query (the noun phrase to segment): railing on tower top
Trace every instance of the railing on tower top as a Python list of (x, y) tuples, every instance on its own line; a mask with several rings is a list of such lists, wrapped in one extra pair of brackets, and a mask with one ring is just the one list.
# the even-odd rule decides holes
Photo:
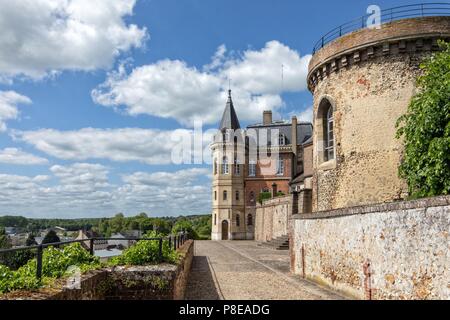
[[(426, 3), (407, 5), (381, 10), (380, 15), (381, 24), (403, 19), (416, 17), (437, 16), (450, 16), (450, 3)], [(320, 38), (315, 45), (313, 49), (313, 54), (315, 53), (329, 43), (338, 38), (346, 34), (368, 27), (368, 20), (373, 14), (368, 14), (359, 18), (343, 24), (333, 29)]]
[(163, 254), (163, 241), (167, 241), (169, 245), (169, 248), (177, 249), (185, 243), (189, 238), (188, 233), (183, 231), (178, 233), (174, 235), (170, 235), (166, 237), (148, 238), (101, 238), (99, 237), (95, 238), (91, 238), (76, 240), (72, 240), (60, 242), (43, 244), (24, 247), (13, 248), (9, 249), (0, 249), (0, 256), (6, 253), (9, 253), (37, 249), (36, 260), (37, 258), (36, 278), (41, 279), (42, 277), (42, 269), (43, 267), (42, 262), (43, 252), (45, 248), (52, 247), (58, 247), (74, 243), (84, 243), (89, 242), (89, 251), (91, 255), (94, 255), (94, 247), (95, 241), (119, 240), (124, 241), (158, 241), (159, 243), (158, 250), (159, 256), (162, 260)]

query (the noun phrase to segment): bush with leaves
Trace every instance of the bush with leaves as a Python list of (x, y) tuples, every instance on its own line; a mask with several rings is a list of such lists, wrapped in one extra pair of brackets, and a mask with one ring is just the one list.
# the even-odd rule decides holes
[[(112, 265), (140, 265), (157, 264), (162, 262), (175, 263), (178, 261), (178, 253), (170, 247), (167, 240), (163, 240), (162, 253), (162, 259), (159, 255), (159, 241), (153, 240), (141, 240), (134, 245), (123, 251), (122, 255), (110, 259), (109, 264)], [(154, 231), (150, 231), (143, 237), (148, 238), (157, 238), (162, 237), (162, 235)]]
[(417, 83), (419, 92), (413, 97), (406, 114), (399, 118), (397, 122), (397, 138), (404, 138), (405, 148), (403, 160), (399, 168), (399, 175), (407, 180), (411, 198), (416, 198), (450, 194), (450, 44), (442, 41), (438, 43), (442, 50), (425, 59), (420, 66), (424, 73), (418, 78)]
[(89, 270), (100, 268), (102, 266), (98, 258), (90, 255), (88, 251), (83, 248), (80, 243), (75, 243), (60, 249), (49, 247), (43, 251), (42, 262), (42, 274), (43, 278), (41, 283), (36, 277), (37, 259), (30, 260), (16, 271), (13, 271), (7, 267), (0, 265), (0, 293), (16, 290), (30, 290), (38, 288), (43, 284), (49, 283), (53, 280), (64, 276), (70, 266), (76, 266), (80, 268), (81, 272), (85, 272)]

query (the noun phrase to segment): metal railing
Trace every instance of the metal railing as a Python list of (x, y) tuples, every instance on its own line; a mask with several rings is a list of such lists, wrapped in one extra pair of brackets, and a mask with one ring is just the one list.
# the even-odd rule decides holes
[[(439, 2), (441, 3), (424, 3), (400, 6), (392, 8), (381, 10), (381, 15), (380, 19), (381, 24), (403, 19), (416, 17), (437, 16), (450, 16), (450, 3)], [(366, 14), (366, 15), (343, 24), (333, 29), (320, 38), (315, 45), (313, 49), (313, 54), (332, 41), (346, 34), (365, 28), (369, 26), (367, 22), (369, 17), (372, 17), (372, 14)]]
[(43, 267), (42, 263), (43, 253), (44, 249), (50, 247), (58, 247), (70, 244), (77, 243), (84, 243), (89, 242), (89, 254), (94, 255), (95, 251), (94, 249), (95, 241), (106, 241), (110, 240), (129, 241), (158, 241), (158, 254), (161, 261), (163, 257), (163, 241), (167, 241), (169, 245), (169, 248), (176, 250), (186, 242), (189, 238), (187, 232), (181, 232), (175, 235), (170, 235), (166, 237), (148, 238), (102, 238), (100, 237), (66, 241), (51, 243), (42, 244), (23, 247), (14, 248), (6, 249), (0, 249), (0, 257), (4, 254), (22, 251), (31, 250), (37, 249), (36, 259), (37, 263), (36, 268), (36, 278), (41, 280), (42, 276), (42, 271)]

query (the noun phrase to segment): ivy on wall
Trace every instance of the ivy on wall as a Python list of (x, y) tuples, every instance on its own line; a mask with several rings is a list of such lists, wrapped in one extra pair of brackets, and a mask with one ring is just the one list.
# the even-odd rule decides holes
[(420, 66), (424, 73), (417, 78), (418, 92), (410, 103), (407, 113), (397, 120), (397, 138), (404, 138), (405, 148), (404, 155), (399, 170), (399, 175), (407, 180), (410, 197), (415, 198), (450, 194), (450, 43), (440, 41), (439, 45), (442, 50), (425, 59)]

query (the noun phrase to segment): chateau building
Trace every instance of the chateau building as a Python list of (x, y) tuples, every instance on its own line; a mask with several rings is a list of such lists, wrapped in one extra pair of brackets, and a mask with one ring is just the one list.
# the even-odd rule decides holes
[(213, 160), (213, 173), (212, 196), (213, 201), (212, 220), (212, 240), (225, 240), (254, 239), (255, 214), (259, 198), (264, 195), (272, 197), (289, 194), (290, 190), (290, 181), (294, 178), (302, 175), (304, 170), (303, 161), (303, 144), (312, 138), (312, 124), (308, 122), (299, 122), (295, 116), (289, 121), (273, 121), (271, 111), (264, 111), (262, 123), (251, 125), (242, 130), (231, 98), (231, 90), (229, 95), (219, 128), (219, 132), (211, 145)]

